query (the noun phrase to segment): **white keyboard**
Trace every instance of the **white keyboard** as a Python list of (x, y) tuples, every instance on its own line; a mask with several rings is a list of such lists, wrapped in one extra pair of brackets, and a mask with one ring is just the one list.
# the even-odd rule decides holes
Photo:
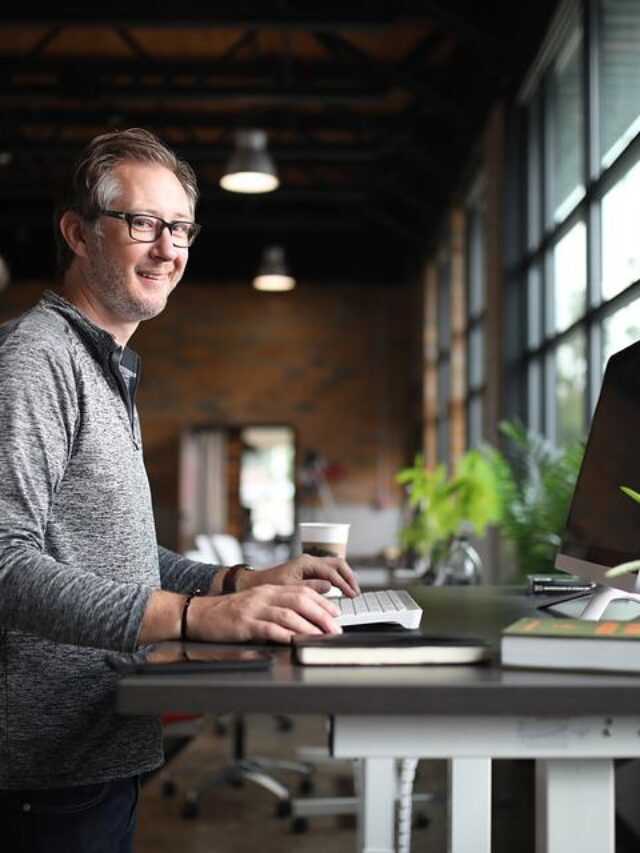
[(353, 598), (343, 597), (331, 599), (333, 603), (340, 609), (341, 613), (335, 620), (342, 627), (363, 624), (396, 622), (409, 629), (414, 629), (419, 626), (423, 611), (411, 596), (405, 590), (384, 590), (363, 593)]

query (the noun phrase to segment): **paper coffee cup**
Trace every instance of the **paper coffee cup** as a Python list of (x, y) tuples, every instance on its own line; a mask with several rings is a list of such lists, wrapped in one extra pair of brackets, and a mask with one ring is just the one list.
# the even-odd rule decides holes
[(344, 523), (307, 522), (299, 524), (302, 552), (315, 556), (330, 556), (346, 558), (347, 546), (350, 524)]

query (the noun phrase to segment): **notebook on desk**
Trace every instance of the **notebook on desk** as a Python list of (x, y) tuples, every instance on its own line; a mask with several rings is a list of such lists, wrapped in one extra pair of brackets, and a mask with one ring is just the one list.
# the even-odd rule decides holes
[(398, 624), (408, 629), (416, 629), (420, 624), (423, 611), (410, 594), (404, 590), (379, 590), (360, 594), (354, 598), (342, 597), (335, 598), (331, 600), (340, 610), (340, 614), (336, 619), (337, 623), (343, 627), (365, 624), (392, 623)]

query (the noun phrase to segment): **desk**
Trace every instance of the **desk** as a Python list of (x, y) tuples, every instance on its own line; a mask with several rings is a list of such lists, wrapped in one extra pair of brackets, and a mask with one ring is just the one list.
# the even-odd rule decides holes
[[(119, 711), (136, 714), (166, 710), (229, 713), (332, 714), (332, 751), (338, 757), (359, 757), (362, 761), (363, 800), (358, 829), (359, 851), (393, 851), (393, 757), (448, 758), (450, 778), (449, 849), (454, 853), (491, 853), (491, 758), (531, 758), (536, 760), (538, 853), (614, 853), (613, 757), (640, 757), (640, 676), (503, 670), (497, 665), (468, 667), (306, 668), (292, 666), (287, 649), (276, 649), (272, 672), (171, 676), (130, 676), (121, 680), (118, 696)], [(411, 587), (410, 591), (426, 610), (422, 625), (430, 630), (467, 630), (482, 634), (497, 645), (502, 627), (531, 611), (531, 600), (515, 589), (491, 587), (459, 588)]]

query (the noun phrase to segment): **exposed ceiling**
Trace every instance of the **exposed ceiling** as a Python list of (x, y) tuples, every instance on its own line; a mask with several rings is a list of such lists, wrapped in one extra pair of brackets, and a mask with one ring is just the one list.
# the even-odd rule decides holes
[[(105, 129), (144, 126), (155, 130), (195, 167), (203, 194), (197, 218), (205, 228), (191, 254), (191, 277), (245, 281), (253, 275), (263, 245), (282, 243), (294, 274), (307, 280), (402, 281), (413, 270), (464, 167), (490, 102), (520, 79), (540, 38), (554, 4), (553, 0), (454, 0), (438, 2), (354, 2), (331, 0), (219, 0), (202, 12), (175, 4), (157, 4), (142, 15), (138, 3), (71, 6), (53, 12), (29, 10), (29, 4), (15, 4), (0, 15), (0, 248), (16, 277), (53, 274), (52, 196), (64, 172), (84, 142)], [(220, 190), (218, 182), (238, 128), (265, 128), (281, 177), (281, 188), (265, 196), (243, 197)]]

